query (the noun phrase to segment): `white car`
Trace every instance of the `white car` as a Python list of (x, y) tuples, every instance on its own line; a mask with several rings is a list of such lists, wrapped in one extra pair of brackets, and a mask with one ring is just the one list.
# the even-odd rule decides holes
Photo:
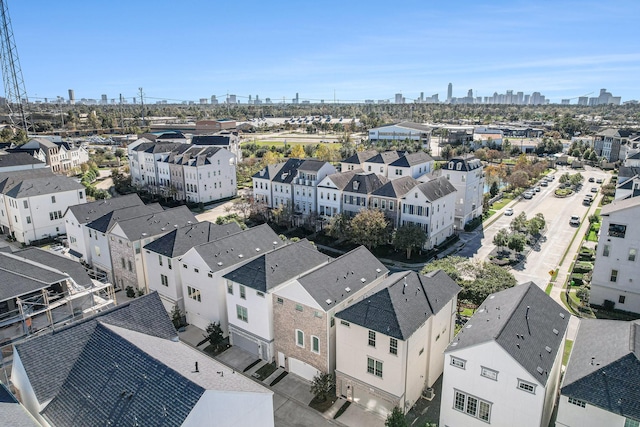
[(505, 216), (512, 216), (514, 213), (513, 208), (507, 208), (504, 213)]

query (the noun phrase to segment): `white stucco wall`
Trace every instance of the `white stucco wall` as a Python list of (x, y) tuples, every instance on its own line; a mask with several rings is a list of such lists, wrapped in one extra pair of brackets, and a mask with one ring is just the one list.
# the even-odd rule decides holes
[(274, 427), (273, 393), (265, 389), (264, 393), (206, 390), (181, 426), (183, 427), (199, 427), (213, 424), (217, 427), (255, 426)]
[(568, 396), (560, 395), (556, 424), (557, 427), (599, 427), (603, 426), (612, 427), (625, 427), (625, 417), (605, 410), (589, 404), (583, 407), (568, 402)]

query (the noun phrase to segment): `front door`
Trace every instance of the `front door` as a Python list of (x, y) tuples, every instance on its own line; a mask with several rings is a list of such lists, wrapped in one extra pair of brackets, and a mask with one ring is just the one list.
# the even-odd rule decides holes
[(278, 363), (280, 367), (285, 368), (285, 356), (282, 352), (278, 352)]

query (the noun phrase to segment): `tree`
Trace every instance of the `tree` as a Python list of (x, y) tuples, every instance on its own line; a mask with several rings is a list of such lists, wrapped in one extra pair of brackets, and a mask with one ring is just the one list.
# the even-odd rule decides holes
[(223, 335), (223, 331), (220, 326), (219, 321), (214, 323), (210, 323), (207, 327), (204, 336), (214, 348), (217, 348), (222, 342), (224, 340)]
[(349, 238), (352, 242), (366, 246), (370, 250), (387, 242), (389, 237), (389, 225), (382, 211), (369, 209), (363, 209), (350, 221)]
[(262, 160), (262, 166), (266, 166), (278, 163), (279, 159), (279, 154), (273, 151), (268, 151), (263, 155)]
[(296, 158), (301, 159), (305, 158), (305, 150), (304, 148), (301, 144), (293, 145), (290, 156), (293, 158)]
[(529, 176), (527, 172), (523, 170), (520, 170), (513, 172), (507, 177), (507, 181), (513, 189), (518, 188), (523, 188), (527, 186), (529, 181)]
[(518, 253), (522, 252), (524, 249), (526, 241), (526, 238), (524, 234), (516, 232), (509, 236), (508, 245), (509, 249), (513, 250)]
[(514, 232), (519, 232), (525, 229), (527, 224), (527, 220), (526, 215), (523, 211), (520, 214), (513, 218), (510, 224), (510, 229)]
[(332, 374), (328, 373), (320, 373), (314, 377), (311, 384), (310, 391), (319, 400), (323, 402), (326, 400), (334, 386), (334, 379)]
[(184, 313), (182, 312), (177, 304), (175, 304), (171, 312), (170, 316), (172, 320), (172, 322), (175, 328), (178, 329), (183, 326), (183, 321)]
[(332, 217), (328, 225), (327, 230), (327, 234), (332, 237), (336, 239), (344, 238), (349, 232), (350, 221), (346, 214), (342, 213)]
[(593, 214), (588, 217), (588, 220), (591, 225), (592, 224), (600, 222), (600, 218), (597, 214)]
[(494, 197), (499, 193), (499, 189), (498, 185), (496, 181), (494, 181), (491, 185), (490, 190), (489, 192), (492, 197)]
[(528, 234), (532, 236), (538, 235), (542, 229), (544, 229), (546, 222), (542, 213), (537, 213), (532, 219), (528, 220), (526, 226)]
[(395, 406), (392, 411), (387, 417), (385, 421), (385, 427), (408, 427), (408, 425), (404, 415), (401, 409), (397, 406)]
[(509, 234), (508, 230), (503, 228), (498, 231), (494, 236), (493, 243), (498, 247), (499, 251), (500, 251), (502, 247), (508, 246)]
[(576, 291), (576, 297), (577, 297), (581, 300), (583, 304), (587, 301), (588, 301), (590, 296), (590, 292), (588, 287), (583, 285), (579, 287)]
[(424, 244), (426, 240), (426, 235), (420, 226), (414, 225), (403, 225), (396, 230), (393, 236), (393, 246), (397, 249), (405, 249), (407, 254), (407, 259), (410, 259), (412, 250), (415, 248), (421, 248)]

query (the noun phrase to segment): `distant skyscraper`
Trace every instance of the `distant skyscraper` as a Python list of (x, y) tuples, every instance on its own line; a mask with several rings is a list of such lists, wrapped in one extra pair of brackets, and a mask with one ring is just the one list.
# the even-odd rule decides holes
[(107, 95), (106, 94), (102, 94), (101, 97), (101, 103), (102, 105), (106, 105), (108, 103), (107, 99)]
[(473, 91), (474, 90), (470, 89), (468, 91), (467, 97), (469, 98), (473, 98)]
[(68, 90), (69, 96), (69, 103), (72, 105), (76, 104), (75, 103), (75, 97), (73, 88)]
[(578, 99), (578, 105), (583, 106), (587, 106), (588, 104), (588, 97), (584, 96), (580, 96)]
[(395, 93), (395, 102), (396, 104), (400, 104), (404, 103), (402, 101), (403, 97), (401, 93), (397, 93), (396, 95)]
[(561, 105), (569, 105), (570, 103), (570, 99), (562, 99), (561, 101)]
[(447, 97), (447, 101), (450, 101), (452, 98), (452, 83), (450, 83), (448, 84)]

